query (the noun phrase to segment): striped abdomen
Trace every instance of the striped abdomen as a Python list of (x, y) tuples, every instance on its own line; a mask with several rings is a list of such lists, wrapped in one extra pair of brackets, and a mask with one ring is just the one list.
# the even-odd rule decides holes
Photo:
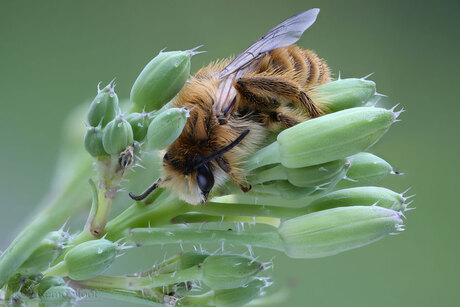
[(330, 72), (329, 68), (325, 61), (317, 56), (315, 52), (307, 49), (303, 49), (293, 44), (292, 46), (276, 49), (268, 53), (254, 65), (253, 72), (256, 73), (278, 75), (281, 77), (285, 75), (289, 80), (294, 81), (305, 90), (323, 83), (331, 81)]

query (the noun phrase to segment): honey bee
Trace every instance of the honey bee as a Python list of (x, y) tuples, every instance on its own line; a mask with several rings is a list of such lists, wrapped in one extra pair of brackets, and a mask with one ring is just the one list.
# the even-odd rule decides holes
[(145, 199), (156, 187), (168, 187), (181, 199), (191, 204), (201, 204), (207, 201), (211, 188), (221, 185), (229, 179), (235, 183), (246, 193), (250, 188), (246, 181), (246, 174), (241, 165), (249, 155), (261, 147), (269, 134), (295, 125), (299, 123), (322, 115), (325, 110), (319, 99), (312, 97), (312, 89), (331, 80), (330, 71), (325, 61), (321, 59), (312, 51), (293, 45), (300, 37), (316, 20), (320, 9), (312, 9), (291, 17), (270, 30), (234, 59), (227, 59), (214, 62), (201, 69), (185, 84), (172, 103), (173, 107), (186, 108), (190, 110), (190, 116), (181, 134), (165, 151), (163, 158), (163, 175), (140, 196), (130, 195), (134, 200)]

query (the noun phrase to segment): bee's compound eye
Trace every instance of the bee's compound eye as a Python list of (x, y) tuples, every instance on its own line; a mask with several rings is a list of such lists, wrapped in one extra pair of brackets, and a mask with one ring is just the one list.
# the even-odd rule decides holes
[(197, 171), (197, 182), (199, 187), (203, 194), (207, 196), (212, 188), (214, 184), (214, 177), (211, 171), (207, 165), (202, 165), (204, 166), (199, 167)]

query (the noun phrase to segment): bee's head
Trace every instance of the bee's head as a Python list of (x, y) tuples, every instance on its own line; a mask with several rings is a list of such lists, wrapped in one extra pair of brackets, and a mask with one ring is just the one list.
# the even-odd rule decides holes
[(250, 132), (246, 129), (241, 135), (228, 145), (206, 156), (202, 155), (200, 150), (191, 150), (193, 146), (187, 146), (184, 150), (184, 146), (170, 146), (163, 157), (163, 170), (162, 179), (159, 180), (142, 194), (137, 196), (130, 193), (131, 198), (135, 200), (141, 200), (145, 198), (157, 187), (168, 187), (183, 200), (191, 204), (198, 204), (206, 202), (212, 187), (222, 185), (229, 177), (227, 173), (230, 169), (228, 166), (224, 167), (215, 160), (222, 159), (222, 155), (241, 142), (244, 137)]
[(196, 154), (185, 156), (180, 156), (176, 155), (172, 152), (167, 152), (163, 158), (163, 176), (162, 186), (168, 187), (178, 195), (183, 200), (191, 204), (198, 204), (206, 202), (210, 192), (213, 187), (222, 183), (228, 178), (222, 170), (214, 165), (212, 161), (206, 161), (202, 155)]

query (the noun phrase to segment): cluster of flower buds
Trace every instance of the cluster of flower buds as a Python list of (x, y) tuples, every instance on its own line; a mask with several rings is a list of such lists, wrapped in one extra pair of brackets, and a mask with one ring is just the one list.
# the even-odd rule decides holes
[[(303, 122), (279, 133), (274, 142), (256, 152), (242, 166), (253, 189), (244, 194), (231, 183), (224, 186), (222, 191), (213, 190), (206, 205), (194, 206), (178, 200), (172, 192), (159, 187), (151, 196), (152, 205), (147, 206), (136, 203), (108, 222), (111, 204), (125, 171), (133, 162), (136, 152), (163, 150), (178, 138), (185, 126), (190, 110), (169, 107), (168, 103), (179, 91), (190, 75), (190, 60), (196, 50), (160, 52), (142, 71), (132, 87), (130, 112), (122, 113), (112, 82), (99, 92), (89, 107), (84, 147), (98, 161), (99, 186), (93, 185), (93, 205), (84, 232), (72, 243), (69, 236), (61, 230), (49, 234), (8, 282), (9, 299), (20, 303), (39, 297), (46, 306), (72, 306), (78, 300), (74, 287), (93, 289), (115, 296), (119, 295), (169, 306), (182, 305), (235, 307), (244, 305), (262, 296), (271, 283), (264, 273), (272, 264), (259, 262), (253, 255), (252, 246), (280, 251), (292, 258), (316, 258), (329, 256), (366, 245), (403, 230), (403, 212), (409, 210), (408, 196), (376, 185), (388, 174), (398, 174), (387, 161), (366, 151), (382, 137), (401, 113), (371, 105), (377, 94), (375, 82), (364, 79), (340, 79), (317, 87), (311, 94), (312, 98), (322, 102), (326, 115)], [(125, 276), (101, 276), (125, 247), (117, 239), (125, 240), (138, 247), (157, 244), (199, 244), (201, 252), (184, 252), (147, 271)], [(249, 255), (224, 252), (224, 243), (231, 247), (241, 246), (248, 249)], [(206, 253), (201, 244), (218, 244), (220, 252)], [(248, 230), (247, 223), (266, 225)], [(207, 222), (211, 227), (201, 229)]]
[(198, 52), (192, 50), (183, 51), (160, 52), (155, 58), (150, 61), (140, 74), (134, 84), (131, 91), (131, 100), (134, 107), (132, 112), (124, 115), (119, 106), (118, 97), (114, 90), (115, 85), (112, 80), (104, 89), (98, 89), (98, 93), (90, 106), (87, 117), (88, 126), (84, 141), (85, 148), (93, 157), (108, 156), (117, 156), (128, 147), (133, 145), (134, 141), (140, 143), (147, 141), (149, 150), (159, 150), (163, 149), (173, 142), (181, 133), (188, 116), (188, 110), (174, 108), (168, 109), (164, 106), (177, 94), (189, 77), (190, 73), (191, 57)]

